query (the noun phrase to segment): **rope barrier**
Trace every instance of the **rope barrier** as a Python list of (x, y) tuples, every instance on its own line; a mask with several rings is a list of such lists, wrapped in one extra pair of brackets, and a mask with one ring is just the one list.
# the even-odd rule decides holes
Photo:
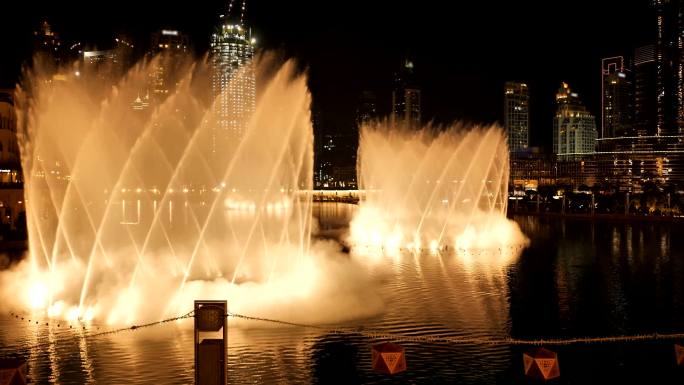
[[(145, 324), (133, 325), (126, 327), (94, 333), (88, 333), (86, 328), (84, 325), (82, 330), (86, 330), (86, 334), (75, 336), (78, 338), (85, 339), (85, 340), (102, 336), (115, 334), (126, 331), (133, 331), (166, 323), (194, 317), (194, 310), (191, 311), (180, 316), (168, 318), (163, 320), (146, 323)], [(53, 340), (55, 341), (39, 342), (30, 345), (6, 346), (1, 348), (8, 350), (30, 350), (38, 348), (42, 346), (49, 347), (65, 340)], [(20, 315), (16, 313), (10, 312), (10, 316), (15, 316), (17, 319), (21, 317), (21, 321), (29, 318)], [(73, 325), (69, 325), (69, 329), (73, 329)], [(47, 321), (44, 326), (50, 326)], [(57, 326), (60, 327), (62, 323), (58, 323)], [(34, 324), (39, 325), (38, 320)], [(29, 320), (29, 324), (34, 321)]]
[(132, 331), (137, 330), (148, 327), (160, 325), (166, 323), (194, 317), (194, 310), (191, 311), (181, 316), (179, 316), (165, 319), (158, 321), (137, 325), (130, 325), (132, 326), (101, 332), (87, 335), (86, 338), (92, 338), (101, 336), (114, 334), (125, 331)]
[(392, 333), (377, 331), (369, 331), (362, 327), (329, 327), (298, 323), (245, 315), (229, 312), (227, 316), (241, 319), (279, 324), (284, 325), (316, 329), (333, 334), (357, 334), (371, 339), (404, 341), (409, 342), (437, 343), (460, 344), (501, 345), (525, 345), (529, 346), (556, 345), (554, 346), (599, 343), (612, 343), (646, 341), (663, 340), (677, 340), (684, 339), (684, 333), (674, 333), (664, 334), (658, 333), (631, 335), (592, 337), (559, 338), (543, 339), (521, 339), (509, 337), (496, 338), (485, 337), (452, 336), (430, 335), (410, 335), (399, 333)]
[[(555, 346), (585, 344), (594, 344), (617, 343), (647, 341), (663, 341), (684, 340), (684, 333), (658, 333), (612, 336), (561, 338), (535, 339), (523, 339), (508, 337), (447, 336), (430, 334), (424, 335), (413, 335), (369, 330), (362, 326), (356, 327), (332, 327), (292, 322), (261, 317), (250, 316), (232, 312), (228, 312), (225, 316), (250, 321), (263, 322), (296, 327), (313, 329), (332, 334), (351, 334), (360, 335), (371, 339), (410, 342), (458, 344), (493, 345)], [(101, 332), (84, 334), (76, 337), (83, 339), (89, 339), (156, 326), (171, 322), (194, 317), (194, 310), (181, 315), (153, 322), (125, 327)], [(17, 346), (16, 349), (32, 349), (45, 345), (49, 346), (56, 344), (59, 340), (25, 346)], [(12, 347), (3, 347), (7, 349)]]

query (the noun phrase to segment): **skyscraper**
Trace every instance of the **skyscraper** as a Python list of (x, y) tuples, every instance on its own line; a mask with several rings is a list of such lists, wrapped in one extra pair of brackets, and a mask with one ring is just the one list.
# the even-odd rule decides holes
[(673, 135), (684, 132), (684, 0), (653, 0), (656, 14), (656, 42), (655, 47), (657, 107), (656, 135)]
[(20, 153), (17, 141), (17, 118), (14, 106), (14, 101), (15, 89), (0, 89), (0, 166), (0, 201), (4, 203), (0, 207), (0, 224), (20, 227), (18, 221), (20, 214), (25, 210), (23, 205), (24, 197), (22, 172), (20, 162)]
[(116, 82), (122, 76), (123, 76), (133, 63), (134, 59), (133, 54), (133, 50), (134, 46), (129, 38), (121, 36), (111, 40), (112, 44), (109, 49), (99, 50), (83, 50), (83, 71), (89, 74), (93, 74), (97, 76), (102, 80), (109, 82)]
[(655, 45), (646, 45), (635, 50), (634, 61), (634, 128), (638, 136), (651, 135), (656, 135), (656, 125), (658, 112), (657, 101), (657, 72), (655, 56)]
[(221, 16), (223, 21), (212, 35), (210, 47), (212, 71), (212, 91), (215, 98), (215, 111), (216, 121), (213, 127), (212, 135), (211, 152), (215, 153), (223, 151), (229, 144), (238, 142), (242, 135), (249, 118), (255, 110), (256, 98), (256, 85), (253, 58), (256, 40), (252, 38), (250, 28), (244, 24), (244, 16), (247, 0), (243, 0), (238, 18), (231, 0), (228, 7), (228, 14)]
[(374, 93), (370, 91), (363, 91), (359, 99), (359, 103), (356, 109), (356, 125), (360, 128), (362, 124), (378, 117), (378, 110), (377, 99)]
[(153, 60), (151, 64), (149, 76), (149, 91), (152, 95), (154, 99), (161, 99), (168, 95), (171, 90), (175, 87), (176, 83), (174, 76), (176, 67), (182, 63), (184, 57), (188, 52), (189, 40), (186, 35), (176, 30), (168, 29), (163, 29), (152, 34), (150, 49), (148, 56)]
[(405, 124), (410, 128), (419, 128), (421, 124), (421, 92), (416, 83), (414, 75), (414, 64), (409, 60), (405, 58), (400, 68), (395, 74), (394, 81), (394, 87), (392, 95), (392, 113), (391, 118), (392, 124)]
[(607, 138), (624, 136), (632, 133), (632, 84), (631, 73), (628, 69), (622, 56), (616, 56), (602, 59), (602, 113), (601, 138)]
[(34, 31), (34, 54), (41, 56), (43, 60), (50, 59), (46, 64), (54, 65), (55, 67), (63, 63), (63, 57), (64, 47), (62, 46), (62, 42), (58, 34), (53, 30), (51, 26), (47, 21), (43, 21), (37, 31)]
[(595, 147), (597, 136), (595, 117), (582, 104), (577, 94), (571, 91), (567, 83), (562, 83), (556, 95), (557, 109), (553, 124), (553, 152), (559, 156), (571, 156), (594, 153)]
[(504, 103), (504, 125), (508, 138), (509, 152), (518, 152), (529, 146), (529, 92), (526, 83), (510, 82), (506, 82), (505, 86)]

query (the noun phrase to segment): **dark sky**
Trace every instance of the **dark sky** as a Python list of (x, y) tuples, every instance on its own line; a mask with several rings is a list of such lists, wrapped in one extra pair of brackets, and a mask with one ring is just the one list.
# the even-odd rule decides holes
[[(505, 80), (524, 80), (531, 86), (532, 146), (550, 144), (554, 93), (562, 79), (568, 82), (594, 114), (600, 114), (600, 57), (631, 53), (635, 47), (648, 43), (655, 33), (655, 21), (648, 0), (503, 1), (499, 2), (475, 1), (283, 1), (247, 0), (247, 18), (262, 47), (280, 49), (299, 60), (309, 68), (310, 84), (315, 103), (322, 111), (324, 127), (329, 130), (350, 129), (359, 93), (366, 88), (378, 94), (381, 111), (389, 108), (392, 75), (404, 54), (412, 55), (418, 78), (423, 90), (423, 116), (441, 123), (462, 119), (471, 122), (493, 122), (502, 120), (502, 91)], [(151, 0), (89, 1), (15, 1), (0, 5), (3, 20), (0, 24), (0, 85), (7, 86), (16, 82), (20, 65), (30, 54), (32, 33), (42, 19), (47, 19), (66, 41), (102, 42), (122, 32), (147, 44), (150, 32), (163, 27), (179, 29), (189, 34), (198, 55), (207, 51), (209, 34), (226, 7), (226, 1), (209, 0), (178, 2)]]

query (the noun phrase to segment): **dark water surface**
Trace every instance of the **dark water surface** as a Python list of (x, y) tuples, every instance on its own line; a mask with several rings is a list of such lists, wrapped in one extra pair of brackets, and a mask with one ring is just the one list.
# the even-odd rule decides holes
[[(528, 217), (515, 218), (532, 242), (514, 263), (504, 267), (474, 262), (479, 255), (471, 255), (470, 263), (453, 253), (412, 255), (407, 254), (388, 260), (382, 267), (382, 279), (377, 288), (385, 300), (385, 312), (373, 318), (349, 323), (369, 330), (414, 335), (512, 337), (533, 339), (653, 333), (684, 332), (684, 226), (674, 224), (609, 222)], [(516, 346), (456, 345), (394, 341), (406, 347), (407, 372), (389, 377), (371, 372), (370, 345), (380, 342), (357, 334), (341, 335), (294, 327), (266, 327), (255, 323), (251, 329), (229, 328), (229, 384), (366, 383), (428, 384), (455, 383), (461, 384), (532, 383), (522, 375), (522, 353), (529, 348)], [(175, 323), (90, 339), (78, 338), (84, 331), (71, 329), (17, 319), (4, 311), (0, 316), (0, 356), (18, 354), (29, 359), (30, 377), (37, 383), (80, 384), (189, 384), (193, 382), (193, 341), (191, 329)], [(559, 354), (561, 378), (552, 383), (577, 384), (604, 383), (684, 384), (684, 370), (676, 366), (672, 341), (551, 346)], [(352, 209), (344, 204), (323, 204), (315, 212), (324, 218), (322, 232), (332, 234), (344, 227)]]

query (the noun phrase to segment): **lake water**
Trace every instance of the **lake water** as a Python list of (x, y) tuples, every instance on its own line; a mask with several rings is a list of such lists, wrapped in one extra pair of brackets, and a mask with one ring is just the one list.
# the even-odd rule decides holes
[[(414, 335), (511, 337), (532, 339), (653, 333), (684, 332), (684, 226), (674, 224), (613, 222), (555, 218), (515, 217), (532, 242), (515, 261), (502, 269), (467, 263), (452, 253), (415, 255), (407, 253), (390, 260), (377, 272), (381, 278), (377, 287), (385, 303), (384, 311), (375, 317), (346, 323), (367, 330)], [(368, 383), (431, 384), (449, 383), (470, 384), (512, 384), (532, 382), (523, 376), (522, 353), (530, 348), (520, 346), (459, 345), (394, 341), (405, 347), (408, 371), (392, 376), (374, 374), (371, 369), (371, 345), (380, 342), (357, 334), (327, 334), (318, 330), (295, 327), (274, 327), (253, 322), (249, 328), (229, 328), (228, 378), (231, 384)], [(58, 324), (23, 320), (4, 312), (0, 316), (0, 356), (18, 354), (29, 359), (30, 378), (37, 383), (82, 384), (188, 384), (194, 382), (192, 329), (176, 323), (89, 339), (79, 338), (88, 331), (70, 329)], [(683, 383), (684, 369), (676, 367), (673, 341), (548, 346), (559, 354), (561, 376), (555, 383), (578, 384), (601, 383)], [(327, 203), (316, 206), (315, 215), (323, 218), (322, 233), (330, 237), (343, 231), (355, 206)]]

